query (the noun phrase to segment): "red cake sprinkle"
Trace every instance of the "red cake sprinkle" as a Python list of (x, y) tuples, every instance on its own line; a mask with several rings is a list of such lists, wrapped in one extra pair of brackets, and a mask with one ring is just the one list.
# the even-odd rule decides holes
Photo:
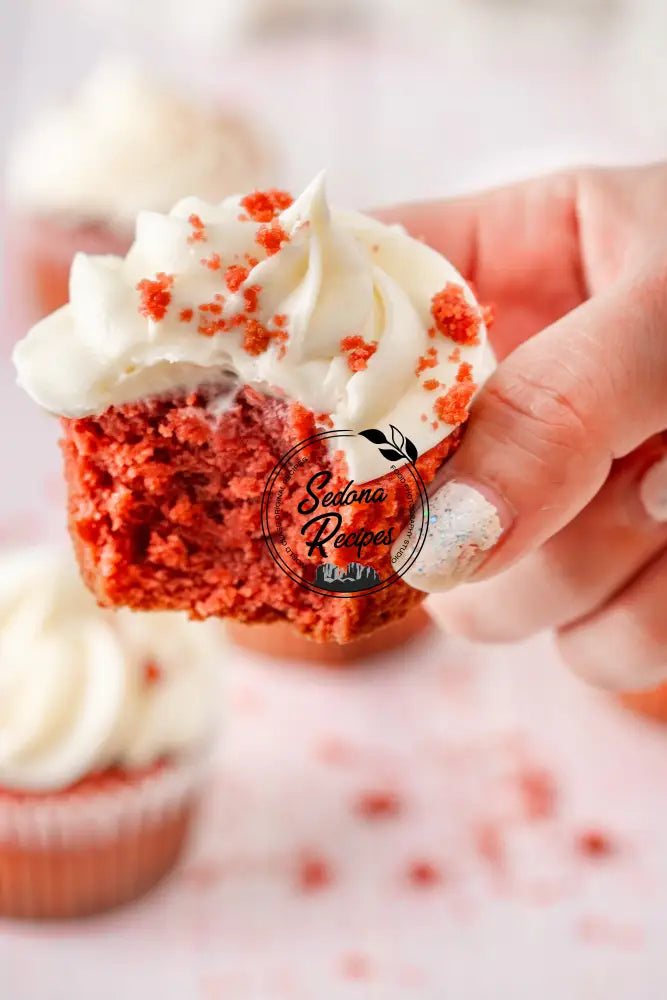
[(144, 664), (143, 671), (144, 682), (147, 686), (151, 686), (160, 681), (163, 676), (163, 671), (153, 660), (149, 660)]
[(436, 367), (438, 363), (438, 359), (437, 350), (433, 347), (428, 349), (424, 355), (419, 357), (415, 370), (415, 374), (418, 376), (424, 371)]
[(595, 829), (592, 829), (581, 832), (577, 837), (577, 849), (583, 856), (599, 858), (608, 856), (613, 853), (614, 848), (611, 840), (607, 834), (600, 830)]
[(221, 267), (221, 259), (219, 254), (214, 252), (207, 258), (201, 258), (201, 264), (213, 271), (218, 271)]
[(402, 803), (399, 797), (395, 792), (387, 790), (370, 790), (361, 794), (356, 801), (355, 810), (359, 815), (366, 819), (373, 820), (398, 817), (402, 810)]
[(477, 343), (480, 323), (480, 318), (476, 309), (467, 301), (462, 287), (453, 283), (448, 283), (443, 290), (434, 295), (431, 302), (431, 311), (436, 327), (443, 335), (460, 344), (471, 345)]
[(224, 279), (228, 290), (232, 293), (236, 293), (247, 278), (249, 273), (249, 269), (240, 265), (230, 265), (225, 272)]
[(307, 854), (302, 857), (299, 864), (298, 881), (301, 889), (306, 892), (318, 891), (327, 887), (333, 882), (333, 873), (330, 864), (321, 856), (314, 854)]
[(250, 356), (258, 356), (266, 351), (272, 339), (271, 333), (255, 319), (249, 319), (247, 322), (243, 340), (243, 348)]
[(341, 965), (341, 971), (344, 977), (353, 980), (362, 980), (369, 979), (371, 975), (371, 968), (369, 960), (364, 955), (356, 953), (351, 953), (342, 957)]
[(423, 388), (428, 391), (433, 391), (439, 388), (441, 384), (438, 380), (434, 379), (429, 379), (423, 382)]
[(535, 769), (526, 771), (520, 774), (518, 779), (520, 792), (523, 802), (523, 809), (527, 820), (544, 820), (553, 818), (556, 810), (557, 800), (557, 787), (551, 774), (544, 770)]
[(140, 314), (156, 322), (162, 320), (166, 314), (169, 305), (171, 301), (171, 290), (174, 279), (173, 275), (168, 275), (163, 272), (158, 272), (154, 279), (142, 279), (135, 288), (141, 293), (139, 309)]
[(271, 256), (278, 252), (281, 248), (282, 244), (289, 241), (289, 236), (278, 222), (274, 221), (271, 225), (267, 225), (261, 226), (257, 233), (255, 238), (257, 243), (265, 249), (267, 256)]
[(476, 387), (474, 383), (458, 384), (450, 388), (446, 394), (438, 398), (434, 405), (434, 411), (439, 420), (451, 425), (458, 425), (466, 420), (468, 413), (468, 407), (475, 391)]
[(426, 860), (419, 859), (412, 862), (409, 866), (407, 875), (410, 881), (414, 886), (425, 887), (432, 886), (442, 882), (442, 873), (434, 864)]
[(244, 289), (243, 293), (245, 308), (247, 313), (253, 313), (257, 311), (258, 307), (258, 296), (261, 291), (261, 287), (257, 285), (253, 285)]
[(189, 216), (188, 221), (192, 228), (192, 232), (188, 239), (188, 244), (193, 244), (196, 242), (202, 242), (206, 241), (206, 234), (205, 225), (198, 214), (193, 213)]
[(179, 314), (179, 320), (182, 322), (190, 322), (193, 318), (194, 313), (192, 308), (184, 308)]
[(293, 198), (286, 192), (272, 189), (267, 191), (254, 191), (241, 200), (241, 204), (248, 214), (254, 221), (264, 223), (271, 222), (275, 215), (287, 208), (293, 203)]
[(355, 373), (366, 369), (369, 360), (377, 350), (377, 341), (367, 343), (359, 334), (343, 337), (340, 343), (341, 351), (347, 355), (347, 363), (350, 370)]
[(473, 381), (472, 376), (472, 367), (470, 363), (466, 362), (461, 362), (457, 371), (456, 380), (459, 383), (469, 383)]
[(223, 318), (219, 317), (215, 319), (209, 319), (205, 312), (204, 315), (200, 315), (199, 325), (197, 329), (198, 333), (204, 336), (210, 337), (228, 329), (228, 322)]

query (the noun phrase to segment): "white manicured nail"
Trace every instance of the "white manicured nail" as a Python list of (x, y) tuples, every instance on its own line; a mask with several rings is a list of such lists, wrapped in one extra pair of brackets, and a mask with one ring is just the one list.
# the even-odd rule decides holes
[(653, 464), (644, 475), (639, 487), (639, 493), (641, 501), (648, 515), (657, 522), (667, 522), (667, 455), (665, 457)]
[[(429, 500), (429, 523), (427, 536), (418, 558), (404, 576), (404, 581), (414, 588), (428, 593), (446, 590), (468, 579), (483, 560), (486, 554), (498, 541), (503, 533), (498, 508), (481, 492), (468, 484), (452, 480), (437, 490)], [(402, 535), (395, 544), (394, 551), (399, 550), (403, 539)]]

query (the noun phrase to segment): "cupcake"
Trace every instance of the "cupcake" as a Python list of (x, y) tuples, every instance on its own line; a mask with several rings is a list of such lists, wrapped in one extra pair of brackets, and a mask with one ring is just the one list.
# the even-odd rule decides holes
[[(388, 226), (358, 213), (330, 210), (321, 175), (295, 200), (281, 191), (254, 192), (213, 205), (191, 197), (178, 203), (169, 215), (139, 214), (135, 242), (125, 259), (77, 256), (71, 272), (71, 303), (34, 327), (14, 352), (20, 383), (39, 404), (62, 417), (70, 531), (85, 581), (102, 604), (148, 610), (185, 610), (195, 618), (218, 616), (255, 624), (285, 623), (313, 640), (345, 643), (367, 635), (407, 615), (425, 596), (405, 584), (401, 573), (417, 555), (429, 525), (425, 487), (458, 444), (471, 401), (493, 364), (482, 310), (468, 285), (448, 261), (397, 226)], [(415, 525), (409, 542), (397, 553), (393, 545), (403, 524)]]
[(196, 625), (177, 614), (146, 616), (101, 610), (83, 586), (73, 560), (57, 551), (39, 547), (0, 556), (0, 916), (34, 918), (68, 918), (94, 913), (128, 901), (147, 891), (173, 866), (184, 846), (200, 793), (205, 745), (211, 733), (212, 686), (209, 665), (217, 640), (210, 624)]
[(140, 209), (167, 211), (178, 197), (189, 192), (214, 200), (262, 182), (265, 168), (265, 146), (240, 113), (193, 102), (120, 63), (102, 63), (68, 105), (45, 112), (16, 139), (7, 164), (7, 197), (9, 216), (6, 258), (11, 271), (7, 286), (15, 300), (13, 312), (31, 322), (53, 311), (68, 301), (68, 274), (74, 254), (79, 250), (94, 254), (125, 253), (131, 243), (135, 217)]

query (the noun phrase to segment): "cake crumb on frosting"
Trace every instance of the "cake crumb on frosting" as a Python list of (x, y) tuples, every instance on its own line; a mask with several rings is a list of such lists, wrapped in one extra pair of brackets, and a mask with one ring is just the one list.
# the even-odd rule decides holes
[(437, 399), (434, 405), (434, 411), (439, 420), (450, 425), (458, 425), (466, 420), (468, 413), (468, 408), (474, 394), (476, 386), (472, 381), (464, 384), (458, 383), (450, 388), (447, 393)]
[(369, 360), (377, 350), (377, 341), (367, 342), (359, 335), (350, 335), (341, 339), (340, 344), (341, 351), (347, 355), (347, 363), (349, 370), (355, 373), (366, 369)]
[(293, 198), (289, 193), (274, 189), (266, 191), (253, 191), (242, 199), (240, 203), (248, 214), (249, 218), (257, 222), (264, 223), (271, 222), (275, 215), (287, 208), (293, 203)]
[(480, 316), (476, 308), (467, 301), (463, 288), (459, 285), (450, 282), (439, 292), (434, 295), (431, 301), (431, 311), (437, 330), (445, 336), (459, 344), (466, 345), (477, 344), (480, 325)]
[(224, 279), (227, 287), (230, 292), (234, 293), (238, 291), (240, 287), (247, 278), (249, 274), (249, 268), (237, 264), (228, 266), (225, 272)]
[(264, 225), (259, 228), (255, 238), (257, 243), (265, 249), (267, 256), (271, 256), (277, 253), (281, 248), (284, 243), (289, 241), (289, 235), (277, 221), (273, 221), (270, 225)]
[(163, 272), (158, 272), (154, 279), (142, 279), (135, 288), (140, 292), (140, 301), (139, 310), (140, 314), (156, 322), (163, 319), (171, 302), (171, 289), (173, 285), (174, 277)]

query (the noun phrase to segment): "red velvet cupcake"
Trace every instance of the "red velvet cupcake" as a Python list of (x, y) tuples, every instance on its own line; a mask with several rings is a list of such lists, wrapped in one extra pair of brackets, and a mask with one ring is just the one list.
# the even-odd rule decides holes
[(113, 63), (100, 65), (68, 104), (45, 112), (17, 136), (9, 157), (7, 171), (7, 194), (10, 213), (7, 235), (8, 292), (13, 302), (13, 313), (29, 324), (67, 303), (69, 270), (75, 253), (124, 254), (131, 245), (136, 214), (141, 209), (166, 211), (183, 192), (194, 192), (214, 200), (261, 182), (265, 174), (268, 147), (238, 113), (202, 105), (196, 98), (181, 97), (124, 65)]
[[(70, 530), (84, 578), (102, 604), (146, 610), (186, 610), (194, 617), (220, 616), (251, 624), (284, 623), (316, 641), (352, 642), (404, 617), (424, 599), (401, 578), (429, 526), (425, 487), (457, 445), (473, 396), (493, 365), (482, 311), (464, 280), (443, 257), (403, 231), (355, 213), (330, 210), (321, 176), (295, 202), (282, 191), (257, 192), (216, 205), (186, 198), (167, 216), (140, 214), (134, 245), (124, 260), (78, 257), (72, 270), (70, 306), (36, 326), (14, 352), (21, 385), (44, 407), (62, 415)], [(400, 527), (415, 522), (411, 545), (395, 549)]]
[(139, 616), (123, 610), (117, 614), (99, 609), (81, 583), (75, 565), (59, 553), (38, 548), (0, 557), (0, 916), (33, 918), (78, 917), (130, 901), (151, 888), (174, 865), (184, 846), (197, 806), (204, 772), (202, 751), (210, 734), (213, 686), (209, 661), (216, 651), (216, 636), (211, 626), (194, 625), (179, 615)]

